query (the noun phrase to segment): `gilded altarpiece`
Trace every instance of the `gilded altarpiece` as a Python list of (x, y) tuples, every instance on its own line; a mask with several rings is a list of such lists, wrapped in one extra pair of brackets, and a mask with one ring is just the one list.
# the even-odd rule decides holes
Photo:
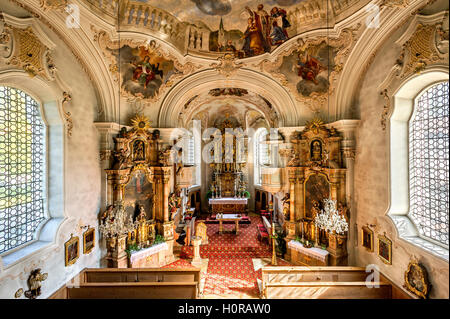
[[(108, 197), (113, 205), (120, 203), (136, 225), (136, 229), (128, 234), (125, 247), (136, 244), (145, 247), (151, 245), (157, 234), (162, 236), (169, 247), (169, 257), (173, 255), (174, 226), (169, 211), (170, 178), (172, 173), (172, 166), (161, 158), (163, 156), (162, 145), (158, 129), (151, 132), (148, 119), (142, 116), (136, 116), (132, 121), (132, 130), (127, 130), (124, 126), (120, 131), (118, 136), (114, 139), (116, 148), (113, 152), (114, 160), (111, 169), (106, 170), (108, 182)], [(111, 258), (108, 262), (109, 267), (120, 267), (124, 262)]]
[(286, 217), (285, 226), (287, 234), (286, 241), (301, 237), (327, 249), (330, 254), (329, 265), (347, 265), (346, 234), (342, 236), (331, 235), (320, 230), (314, 224), (315, 217), (321, 212), (323, 199), (330, 198), (345, 207), (346, 196), (345, 191), (346, 170), (343, 166), (341, 147), (342, 138), (337, 130), (332, 127), (328, 128), (321, 120), (317, 119), (308, 123), (303, 131), (293, 133), (291, 140), (293, 147), (293, 157), (287, 165), (290, 192), (289, 213)]

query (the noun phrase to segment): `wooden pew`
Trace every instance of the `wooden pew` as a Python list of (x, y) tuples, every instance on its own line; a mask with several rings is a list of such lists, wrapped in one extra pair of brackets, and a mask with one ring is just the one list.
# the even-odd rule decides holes
[(196, 268), (176, 269), (148, 268), (128, 268), (124, 269), (114, 268), (103, 268), (95, 269), (91, 268), (82, 270), (70, 283), (67, 283), (64, 290), (60, 289), (54, 295), (49, 298), (54, 299), (62, 298), (71, 299), (103, 299), (107, 298), (120, 299), (194, 299), (198, 298), (199, 292), (200, 270)]
[(388, 299), (392, 298), (392, 284), (384, 278), (381, 274), (378, 282), (372, 282), (373, 285), (378, 285), (379, 287), (369, 288), (366, 284), (366, 279), (370, 273), (365, 273), (365, 268), (355, 267), (264, 267), (262, 270), (262, 294), (264, 298), (301, 299)]
[(79, 287), (67, 288), (68, 299), (196, 299), (198, 296), (198, 283), (194, 282), (129, 282), (107, 283), (85, 283), (80, 285)]

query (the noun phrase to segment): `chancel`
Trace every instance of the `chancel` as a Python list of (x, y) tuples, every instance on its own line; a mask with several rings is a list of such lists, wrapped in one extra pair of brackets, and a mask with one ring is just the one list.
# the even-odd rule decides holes
[[(57, 299), (238, 299), (390, 299), (449, 298), (449, 48), (449, 8), (446, 0), (268, 0), (248, 1), (226, 0), (9, 0), (0, 2), (0, 298)], [(213, 315), (216, 309), (183, 301), (178, 313)]]

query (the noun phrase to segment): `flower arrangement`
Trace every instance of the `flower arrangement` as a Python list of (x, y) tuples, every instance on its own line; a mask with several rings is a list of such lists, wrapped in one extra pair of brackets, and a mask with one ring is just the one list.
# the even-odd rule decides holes
[(348, 231), (348, 224), (344, 217), (339, 214), (336, 207), (336, 201), (329, 199), (324, 199), (324, 208), (321, 213), (317, 215), (314, 221), (315, 225), (320, 229), (332, 233), (338, 234), (342, 234)]
[(103, 236), (110, 238), (117, 236), (124, 235), (134, 230), (135, 226), (134, 225), (131, 216), (126, 216), (128, 215), (124, 208), (122, 203), (118, 203), (109, 214), (104, 221), (99, 227), (99, 229)]

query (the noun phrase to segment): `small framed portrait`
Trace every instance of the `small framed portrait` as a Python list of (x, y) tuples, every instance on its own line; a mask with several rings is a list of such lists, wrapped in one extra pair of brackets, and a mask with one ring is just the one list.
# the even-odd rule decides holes
[(385, 236), (385, 234), (383, 235), (379, 235), (378, 238), (378, 255), (381, 260), (385, 263), (391, 265), (392, 263), (392, 241)]
[(83, 233), (83, 252), (84, 254), (88, 254), (92, 251), (95, 246), (95, 228), (91, 228), (93, 227), (89, 228)]
[(75, 263), (79, 257), (79, 237), (77, 236), (73, 237), (71, 234), (71, 238), (65, 243), (65, 266), (69, 266)]
[(362, 246), (366, 248), (368, 251), (373, 252), (374, 248), (374, 235), (373, 231), (366, 226), (364, 226), (362, 227), (361, 238), (361, 242)]

